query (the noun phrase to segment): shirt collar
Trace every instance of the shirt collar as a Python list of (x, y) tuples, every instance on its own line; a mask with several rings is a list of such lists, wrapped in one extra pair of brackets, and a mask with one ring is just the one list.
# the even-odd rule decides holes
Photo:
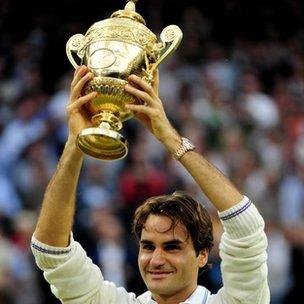
[[(194, 291), (190, 296), (190, 297), (183, 302), (179, 303), (182, 304), (204, 304), (204, 299), (207, 299), (209, 292), (205, 287), (201, 286), (197, 286), (197, 287)], [(147, 296), (147, 304), (158, 304), (152, 299), (152, 295), (150, 291), (148, 291), (146, 292)]]

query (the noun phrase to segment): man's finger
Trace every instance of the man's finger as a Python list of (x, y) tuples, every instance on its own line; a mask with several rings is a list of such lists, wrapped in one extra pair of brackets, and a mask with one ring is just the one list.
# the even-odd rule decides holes
[(137, 112), (145, 114), (150, 117), (151, 116), (155, 114), (155, 110), (151, 108), (144, 105), (137, 105), (131, 104), (127, 104), (126, 103), (125, 108), (134, 112)]
[(90, 101), (97, 96), (97, 92), (92, 92), (88, 94), (77, 99), (73, 102), (67, 106), (67, 110), (70, 111), (74, 111), (72, 110), (78, 109), (88, 102)]
[(81, 78), (88, 70), (88, 69), (85, 65), (81, 66), (76, 69), (75, 68), (74, 77), (71, 83), (71, 88), (73, 89), (74, 86), (78, 83)]
[(94, 74), (90, 72), (81, 77), (76, 85), (75, 83), (75, 85), (71, 92), (71, 100), (76, 99), (80, 96), (82, 90), (86, 83), (94, 77)]
[(125, 86), (125, 90), (129, 93), (133, 95), (144, 102), (146, 104), (152, 105), (153, 103), (153, 98), (146, 92), (136, 88), (128, 84)]
[(157, 97), (151, 85), (150, 85), (145, 81), (141, 78), (136, 75), (132, 75), (128, 77), (128, 80), (134, 83), (138, 86), (144, 91), (148, 93), (150, 96), (154, 98)]

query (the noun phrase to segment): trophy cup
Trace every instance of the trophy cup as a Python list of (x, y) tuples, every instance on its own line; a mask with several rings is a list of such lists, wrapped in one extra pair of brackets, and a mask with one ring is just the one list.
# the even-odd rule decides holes
[(136, 74), (151, 83), (153, 79), (153, 72), (168, 56), (174, 52), (180, 43), (183, 35), (179, 27), (175, 25), (168, 25), (161, 33), (159, 42), (156, 35), (145, 26), (145, 21), (142, 16), (135, 11), (135, 0), (128, 0), (124, 10), (119, 10), (113, 13), (110, 18), (94, 23), (88, 30), (85, 35), (79, 34), (73, 35), (68, 41), (66, 47), (67, 57), (75, 69), (84, 63), (94, 75), (93, 79), (87, 83), (84, 89), (84, 94), (96, 91), (97, 96), (85, 105), (92, 116), (93, 127), (82, 130), (77, 138), (77, 144), (83, 152), (93, 157), (105, 160), (116, 160), (125, 157), (128, 152), (128, 141), (118, 132), (122, 127), (123, 122), (133, 117), (133, 113), (125, 109), (124, 104), (140, 104), (139, 100), (124, 90), (129, 74)]

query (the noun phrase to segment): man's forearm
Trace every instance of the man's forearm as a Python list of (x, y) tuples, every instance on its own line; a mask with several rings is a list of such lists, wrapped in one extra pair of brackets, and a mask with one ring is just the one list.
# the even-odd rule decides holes
[(211, 201), (218, 211), (223, 211), (228, 209), (232, 207), (241, 201), (244, 197), (240, 193), (224, 175), (216, 168), (200, 155), (196, 152), (190, 151), (183, 156), (180, 161), (187, 170), (198, 184), (202, 190), (209, 199)]
[(75, 139), (69, 139), (66, 144), (62, 155), (57, 167), (56, 171), (51, 180), (46, 190), (42, 205), (42, 206), (35, 232), (36, 239), (51, 246), (64, 247), (68, 245), (70, 232), (72, 228), (75, 209), (75, 194), (81, 168), (83, 159), (82, 152), (79, 151), (75, 144)]
[[(243, 196), (222, 173), (205, 159), (205, 158), (194, 151), (188, 151), (180, 160), (181, 163), (194, 179), (208, 198), (219, 211), (223, 211), (228, 209), (240, 202), (243, 198)], [(181, 142), (179, 135), (175, 131), (171, 131), (162, 142), (172, 155), (178, 148)]]

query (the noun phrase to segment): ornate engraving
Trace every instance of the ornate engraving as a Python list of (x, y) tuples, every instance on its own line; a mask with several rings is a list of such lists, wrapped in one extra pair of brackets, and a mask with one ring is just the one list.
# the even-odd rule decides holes
[(172, 25), (168, 26), (162, 31), (161, 36), (160, 36), (162, 41), (167, 42), (171, 42), (175, 40), (178, 36), (180, 36), (181, 31), (179, 27), (175, 25)]
[(143, 25), (137, 22), (131, 20), (120, 18), (122, 19), (117, 18), (114, 25), (113, 23), (113, 19), (108, 19), (94, 23), (91, 27), (87, 32), (85, 36), (85, 40), (78, 50), (78, 52), (82, 53), (84, 48), (94, 41), (101, 40), (111, 40), (122, 41), (128, 43), (135, 44), (140, 47), (144, 49), (150, 53), (157, 41), (156, 35)]
[(107, 68), (111, 66), (115, 63), (116, 59), (116, 57), (113, 51), (109, 49), (105, 48), (101, 48), (93, 51), (89, 59), (89, 63), (90, 67), (94, 69), (103, 68)]
[(92, 114), (97, 114), (103, 111), (107, 111), (111, 109), (111, 111), (117, 111), (120, 113), (119, 117), (121, 121), (124, 121), (131, 118), (134, 115), (129, 111), (124, 108), (125, 103), (133, 103), (138, 104), (138, 100), (132, 95), (126, 92), (124, 88), (127, 83), (127, 81), (119, 79), (107, 77), (96, 77), (91, 81), (89, 82), (85, 89), (85, 93), (87, 94), (91, 92), (98, 92), (98, 97), (88, 105)]
[(78, 53), (78, 49), (81, 48), (85, 40), (85, 36), (81, 34), (75, 34), (77, 35), (73, 35), (68, 41), (66, 45), (66, 53), (70, 61), (74, 68), (77, 68), (78, 66), (78, 65), (74, 58), (72, 53), (75, 52), (77, 52), (78, 57), (82, 59), (84, 54)]
[(85, 40), (85, 36), (81, 34), (77, 34), (75, 35), (70, 38), (70, 43), (69, 41), (70, 46), (70, 50), (75, 51), (79, 49), (81, 47)]

